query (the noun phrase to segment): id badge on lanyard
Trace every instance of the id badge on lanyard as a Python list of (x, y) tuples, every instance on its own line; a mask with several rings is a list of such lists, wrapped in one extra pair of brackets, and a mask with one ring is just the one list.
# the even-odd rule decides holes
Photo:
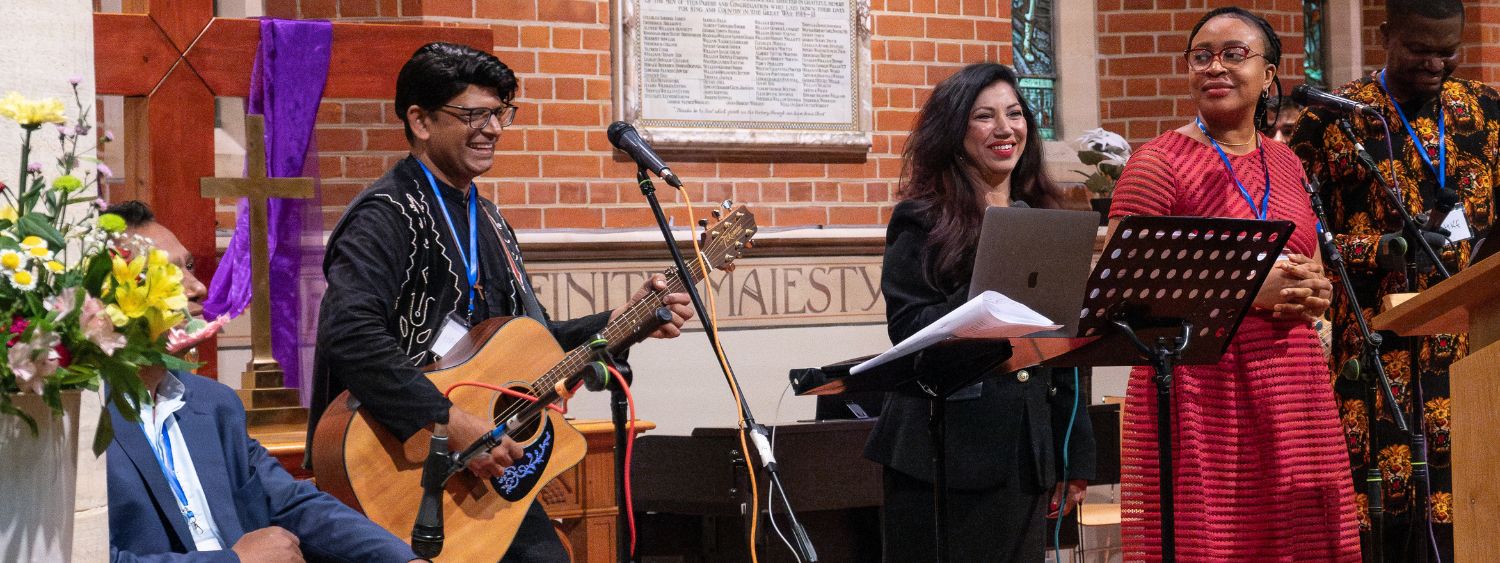
[[(1436, 102), (1438, 132), (1436, 140), (1438, 147), (1437, 164), (1434, 163), (1426, 148), (1402, 110), (1386, 87), (1384, 69), (1379, 76), (1379, 85), (1394, 108), (1420, 158), (1437, 180), (1437, 188), (1439, 192), (1446, 191), (1447, 174), (1445, 114), (1443, 110), (1441, 92)], [(1461, 204), (1448, 214), (1441, 226), (1450, 232), (1450, 241), (1457, 242), (1469, 239), (1472, 235), (1466, 216), (1465, 205)]]

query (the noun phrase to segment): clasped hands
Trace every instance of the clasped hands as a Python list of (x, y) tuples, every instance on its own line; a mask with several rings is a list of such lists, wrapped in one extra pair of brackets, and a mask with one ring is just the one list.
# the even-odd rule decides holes
[(1326, 276), (1321, 262), (1311, 257), (1298, 254), (1289, 254), (1286, 260), (1277, 262), (1272, 268), (1254, 301), (1256, 307), (1271, 311), (1274, 318), (1283, 319), (1301, 319), (1309, 323), (1317, 321), (1330, 306), (1333, 286)]

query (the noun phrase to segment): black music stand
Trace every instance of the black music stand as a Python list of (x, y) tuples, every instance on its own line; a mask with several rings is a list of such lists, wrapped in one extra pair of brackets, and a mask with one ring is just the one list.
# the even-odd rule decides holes
[[(1135, 217), (1123, 218), (1090, 275), (1076, 338), (1012, 338), (1013, 356), (1000, 368), (1007, 371), (1036, 364), (1055, 367), (1151, 365), (1155, 371), (1162, 521), (1163, 561), (1174, 561), (1175, 545), (1171, 439), (1171, 383), (1173, 366), (1217, 363), (1294, 228), (1291, 222), (1189, 217)], [(887, 388), (913, 380), (913, 373), (901, 374), (902, 361), (849, 378), (847, 371), (858, 359), (819, 368), (793, 370), (790, 377), (797, 394), (829, 394), (866, 389)]]
[[(1162, 509), (1161, 535), (1163, 562), (1175, 560), (1175, 517), (1171, 425), (1171, 375), (1174, 365), (1209, 364), (1218, 362), (1293, 230), (1291, 222), (1179, 217), (1127, 217), (1121, 221), (1090, 277), (1080, 321), (1078, 346), (1042, 361), (1043, 365), (1061, 367), (1116, 365), (1151, 365), (1155, 373), (1159, 461), (1159, 491)], [(1123, 358), (1120, 349), (1134, 349), (1139, 355)]]

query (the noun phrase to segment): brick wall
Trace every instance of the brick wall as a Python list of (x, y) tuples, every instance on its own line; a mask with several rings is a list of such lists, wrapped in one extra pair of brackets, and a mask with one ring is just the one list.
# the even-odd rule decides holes
[[(483, 193), (501, 205), (518, 228), (650, 228), (652, 219), (633, 181), (634, 164), (614, 152), (603, 133), (615, 114), (611, 99), (610, 8), (609, 0), (266, 0), (267, 15), (290, 18), (321, 18), (345, 21), (395, 21), (487, 27), (493, 30), (493, 52), (517, 72), (522, 82), (517, 101), (521, 108), (514, 125), (502, 134), (494, 171), (476, 181)], [(990, 0), (870, 0), (873, 17), (872, 57), (873, 149), (860, 157), (737, 156), (692, 155), (672, 158), (673, 170), (689, 181), (691, 198), (698, 204), (730, 198), (752, 205), (762, 226), (838, 225), (878, 225), (887, 220), (899, 170), (904, 137), (931, 87), (967, 62), (1010, 59), (1009, 2)], [(389, 100), (329, 100), (324, 101), (317, 121), (326, 218), (335, 220), (350, 199), (406, 153), (406, 144)], [(663, 190), (661, 196), (681, 225), (687, 219), (670, 205), (676, 194)], [(221, 206), (221, 224), (232, 224), (232, 209)]]
[(1122, 134), (1134, 144), (1144, 142), (1180, 125), (1194, 114), (1187, 93), (1187, 66), (1181, 54), (1186, 47), (1189, 32), (1201, 17), (1211, 9), (1223, 6), (1240, 5), (1265, 17), (1279, 35), (1283, 46), (1280, 74), (1283, 86), (1288, 91), (1301, 82), (1303, 53), (1301, 0), (1096, 0), (1099, 52), (1100, 112), (1102, 127)]

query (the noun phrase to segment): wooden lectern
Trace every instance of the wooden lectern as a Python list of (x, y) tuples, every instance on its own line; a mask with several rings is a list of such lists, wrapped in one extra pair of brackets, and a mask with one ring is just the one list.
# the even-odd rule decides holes
[(1500, 448), (1495, 447), (1500, 432), (1500, 357), (1500, 256), (1492, 256), (1373, 318), (1373, 327), (1406, 336), (1446, 333), (1468, 333), (1469, 354), (1450, 367), (1451, 417), (1451, 447), (1455, 561), (1486, 561), (1500, 550), (1500, 498), (1500, 483), (1493, 474), (1493, 468), (1500, 465)]

